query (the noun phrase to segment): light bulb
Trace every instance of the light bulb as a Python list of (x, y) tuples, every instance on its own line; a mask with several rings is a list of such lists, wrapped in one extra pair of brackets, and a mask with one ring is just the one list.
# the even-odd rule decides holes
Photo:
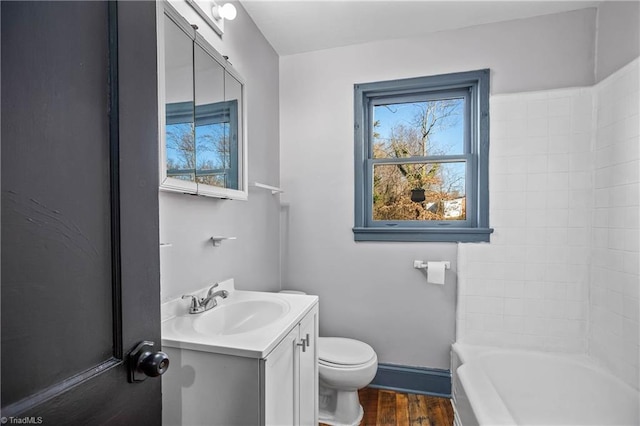
[(212, 8), (212, 13), (213, 17), (217, 20), (225, 19), (227, 20), (231, 20), (235, 19), (237, 15), (237, 11), (234, 5), (230, 3), (227, 3), (221, 6), (215, 5)]
[(233, 20), (235, 19), (237, 15), (237, 11), (234, 5), (230, 3), (227, 3), (222, 6), (221, 11), (221, 16), (225, 19), (229, 20)]

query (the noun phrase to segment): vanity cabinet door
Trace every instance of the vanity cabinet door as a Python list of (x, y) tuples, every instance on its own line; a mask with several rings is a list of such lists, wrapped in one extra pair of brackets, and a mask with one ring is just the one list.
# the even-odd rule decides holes
[(264, 401), (265, 425), (317, 425), (318, 413), (318, 375), (317, 352), (318, 320), (318, 310), (315, 306), (268, 356), (264, 361)]
[(296, 326), (267, 357), (264, 362), (264, 399), (265, 425), (292, 425), (297, 424), (295, 403), (297, 399), (296, 395), (297, 387), (296, 381), (298, 377), (296, 352), (299, 332)]
[(299, 424), (304, 426), (317, 425), (318, 414), (318, 351), (317, 347), (318, 325), (318, 312), (316, 307), (301, 322), (299, 327), (300, 333), (300, 341), (304, 342), (306, 346), (304, 351), (298, 348), (299, 362)]

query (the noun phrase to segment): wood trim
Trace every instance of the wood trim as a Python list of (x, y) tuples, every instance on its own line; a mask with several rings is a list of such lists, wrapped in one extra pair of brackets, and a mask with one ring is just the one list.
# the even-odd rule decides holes
[(490, 242), (490, 235), (494, 230), (491, 228), (459, 228), (442, 226), (444, 227), (414, 228), (384, 227), (353, 227), (354, 241), (360, 241), (405, 242)]
[(385, 389), (409, 393), (429, 395), (447, 398), (451, 398), (451, 374), (449, 370), (445, 370), (388, 364), (379, 364), (376, 375), (369, 386), (372, 388)]

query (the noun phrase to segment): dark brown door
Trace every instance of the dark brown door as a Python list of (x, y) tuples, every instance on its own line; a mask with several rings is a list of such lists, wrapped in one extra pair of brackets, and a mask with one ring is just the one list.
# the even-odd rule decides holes
[(1, 413), (8, 425), (28, 422), (49, 425), (88, 425), (109, 424), (140, 425), (161, 423), (161, 380), (154, 377), (138, 383), (128, 382), (128, 353), (139, 341), (150, 340), (160, 347), (157, 137), (157, 100), (155, 6), (153, 2), (110, 3), (99, 1), (42, 2), (1, 2), (1, 268)]

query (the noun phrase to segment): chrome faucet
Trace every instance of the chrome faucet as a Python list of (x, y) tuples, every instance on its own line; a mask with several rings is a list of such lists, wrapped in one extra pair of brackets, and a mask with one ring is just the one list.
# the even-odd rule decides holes
[(217, 302), (216, 297), (226, 298), (229, 294), (227, 290), (214, 291), (219, 284), (217, 283), (210, 287), (205, 298), (199, 298), (194, 295), (183, 295), (181, 299), (191, 298), (191, 304), (189, 309), (189, 313), (194, 314), (201, 313), (209, 310), (217, 306)]

